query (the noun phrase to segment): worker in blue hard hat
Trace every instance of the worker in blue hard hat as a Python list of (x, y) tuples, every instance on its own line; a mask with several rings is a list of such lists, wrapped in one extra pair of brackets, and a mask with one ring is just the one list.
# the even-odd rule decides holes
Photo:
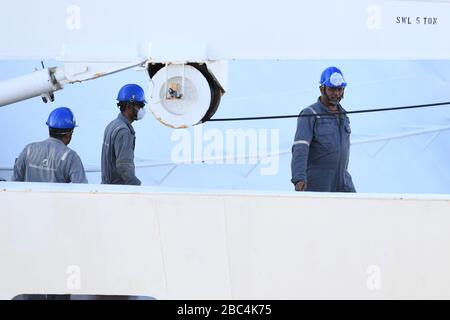
[(135, 175), (134, 155), (135, 143), (135, 131), (132, 125), (134, 121), (143, 119), (145, 112), (144, 108), (146, 103), (144, 91), (138, 84), (126, 84), (119, 90), (117, 98), (117, 106), (121, 109), (118, 117), (108, 124), (105, 130), (102, 150), (101, 167), (103, 184), (113, 184), (140, 185), (141, 181)]
[(13, 181), (44, 182), (71, 183), (87, 183), (84, 167), (80, 158), (75, 151), (67, 147), (71, 140), (76, 123), (73, 112), (68, 108), (60, 107), (51, 112), (46, 123), (49, 129), (49, 138), (43, 141), (32, 143), (26, 146), (16, 160), (14, 167)]
[(338, 104), (344, 96), (344, 91), (347, 84), (344, 78), (342, 72), (338, 68), (334, 67), (329, 67), (322, 72), (320, 82), (321, 101), (327, 106), (332, 109), (336, 109)]
[(297, 126), (292, 152), (292, 160), (291, 165), (292, 177), (291, 181), (294, 185), (296, 191), (352, 192), (356, 192), (351, 176), (348, 171), (350, 144), (350, 121), (340, 103), (344, 96), (344, 91), (347, 85), (342, 72), (336, 67), (332, 66), (325, 69), (321, 74), (319, 87), (321, 95), (315, 103), (302, 110), (298, 119)]

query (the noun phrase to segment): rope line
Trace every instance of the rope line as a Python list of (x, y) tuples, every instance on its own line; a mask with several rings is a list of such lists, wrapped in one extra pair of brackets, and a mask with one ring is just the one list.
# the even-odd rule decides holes
[(369, 109), (357, 110), (353, 111), (337, 112), (330, 115), (330, 113), (307, 114), (291, 115), (266, 116), (254, 117), (225, 118), (221, 118), (211, 119), (207, 121), (239, 121), (256, 120), (279, 119), (290, 118), (307, 117), (328, 116), (332, 116), (344, 114), (370, 113), (375, 112), (393, 111), (400, 110), (420, 108), (433, 107), (446, 105), (450, 105), (450, 102), (440, 102), (442, 103), (437, 103), (416, 105), (396, 107), (387, 108)]

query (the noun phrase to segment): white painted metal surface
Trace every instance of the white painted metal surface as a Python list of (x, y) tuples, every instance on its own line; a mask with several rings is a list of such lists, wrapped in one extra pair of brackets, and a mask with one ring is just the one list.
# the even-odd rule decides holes
[(53, 80), (51, 74), (53, 73), (48, 69), (43, 69), (23, 76), (4, 81), (0, 83), (0, 106), (3, 106), (12, 103), (28, 99), (46, 93), (52, 93), (62, 88), (61, 84)]
[[(84, 61), (115, 61), (138, 57), (159, 61), (179, 61), (245, 59), (447, 59), (450, 55), (450, 43), (435, 39), (446, 39), (450, 28), (450, 3), (445, 1), (348, 0), (344, 1), (325, 0), (320, 2), (287, 0), (271, 1), (226, 1), (213, 8), (208, 0), (200, 0), (167, 2), (158, 0), (149, 1), (137, 0), (115, 2), (101, 1), (60, 1), (44, 0), (34, 4), (24, 0), (19, 0), (7, 5), (11, 9), (0, 12), (0, 27), (3, 43), (15, 44), (2, 46), (0, 50), (0, 58), (54, 58)], [(16, 23), (18, 15), (25, 23)], [(15, 32), (5, 32), (13, 26)]]
[[(63, 67), (53, 67), (35, 71), (29, 74), (0, 82), (0, 107), (6, 105), (42, 95), (48, 97), (56, 91), (64, 88), (65, 85), (71, 83), (77, 83), (98, 78), (135, 67), (143, 66), (145, 62), (113, 63), (100, 62), (100, 63), (86, 61), (82, 63), (73, 63), (69, 62), (65, 63)], [(46, 102), (53, 101), (48, 98)]]
[(207, 192), (169, 191), (157, 188), (89, 185), (60, 185), (29, 183), (0, 183), (2, 209), (0, 213), (0, 252), (2, 259), (0, 266), (0, 298), (9, 299), (20, 293), (50, 293), (148, 295), (161, 299), (253, 299), (348, 298), (367, 299), (450, 298), (450, 254), (448, 247), (450, 240), (450, 196), (439, 196), (289, 193), (278, 194), (259, 192)]
[[(162, 1), (130, 1), (111, 4), (105, 1), (90, 2), (84, 1), (58, 2), (48, 0), (33, 4), (17, 1), (8, 5), (8, 9), (0, 12), (0, 30), (8, 30), (12, 24), (15, 31), (1, 33), (2, 43), (14, 44), (0, 48), (0, 59), (55, 59), (66, 63), (58, 73), (62, 79), (49, 78), (42, 89), (42, 78), (35, 79), (36, 73), (8, 81), (0, 84), (0, 106), (42, 94), (48, 97), (65, 84), (93, 79), (129, 68), (139, 63), (198, 62), (217, 61), (235, 59), (450, 59), (450, 43), (434, 39), (445, 39), (450, 28), (450, 1), (402, 1), (386, 0), (382, 1), (356, 0), (343, 2), (330, 0), (305, 4), (292, 0), (261, 2), (256, 0), (227, 2), (214, 13), (194, 9), (203, 7), (209, 8), (210, 4), (203, 0), (185, 2), (180, 0), (168, 4)], [(154, 113), (161, 122), (177, 128), (188, 126), (198, 122), (202, 117), (192, 117), (184, 111), (191, 109), (201, 114), (203, 106), (192, 103), (194, 96), (190, 100), (168, 101), (166, 106), (156, 105)], [(189, 88), (202, 86), (201, 81), (194, 83), (186, 79), (186, 92), (193, 92)], [(129, 10), (134, 23), (120, 23)], [(26, 23), (16, 23), (18, 13)], [(159, 82), (161, 77), (157, 73), (155, 82)], [(172, 111), (182, 109), (183, 115)], [(159, 97), (159, 83), (157, 91), (154, 96)], [(197, 93), (202, 96), (201, 87)]]

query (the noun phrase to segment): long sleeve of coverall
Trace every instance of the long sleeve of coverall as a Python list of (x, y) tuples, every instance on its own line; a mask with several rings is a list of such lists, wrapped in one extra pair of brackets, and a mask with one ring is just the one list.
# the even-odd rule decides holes
[(25, 176), (26, 166), (25, 162), (26, 152), (26, 148), (25, 148), (16, 159), (15, 161), (13, 177), (12, 176), (12, 181), (25, 181)]
[[(315, 116), (310, 116), (306, 117), (298, 117), (297, 124), (297, 128), (295, 136), (294, 143), (292, 147), (292, 156), (291, 167), (292, 177), (291, 181), (294, 185), (298, 182), (307, 180), (306, 172), (309, 153), (309, 149), (314, 133), (314, 128)], [(304, 115), (311, 115), (314, 113), (309, 109), (305, 109), (299, 114)]]
[(114, 142), (114, 146), (116, 159), (116, 164), (117, 172), (123, 180), (125, 184), (130, 185), (141, 185), (141, 181), (137, 178), (135, 174), (134, 155), (134, 137), (129, 130), (121, 129), (117, 134), (116, 138)]

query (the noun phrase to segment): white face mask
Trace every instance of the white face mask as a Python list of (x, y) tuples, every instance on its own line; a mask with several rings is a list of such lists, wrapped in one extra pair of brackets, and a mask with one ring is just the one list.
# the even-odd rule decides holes
[(137, 120), (140, 120), (145, 116), (146, 112), (145, 108), (140, 108), (138, 111), (137, 116)]

